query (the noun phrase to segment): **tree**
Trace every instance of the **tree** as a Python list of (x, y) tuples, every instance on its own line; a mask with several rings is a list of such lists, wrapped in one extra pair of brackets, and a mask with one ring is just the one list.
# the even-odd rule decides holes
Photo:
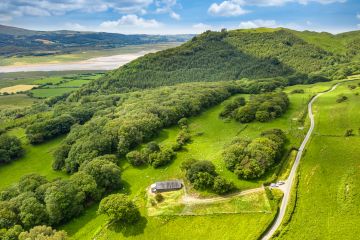
[(5, 240), (18, 240), (19, 233), (20, 234), (23, 230), (23, 229), (20, 225), (16, 225), (8, 229), (0, 229), (0, 239)]
[(279, 129), (273, 129), (262, 132), (260, 137), (251, 140), (245, 139), (234, 139), (231, 144), (226, 147), (223, 153), (223, 157), (226, 166), (229, 170), (234, 172), (239, 178), (252, 179), (262, 176), (274, 163), (276, 159), (280, 158), (286, 138), (284, 132)]
[(257, 111), (256, 114), (256, 120), (260, 122), (266, 122), (270, 120), (271, 118), (271, 116), (269, 112), (265, 111)]
[(99, 214), (105, 214), (109, 216), (111, 222), (112, 221), (118, 222), (126, 224), (130, 224), (134, 223), (139, 220), (140, 216), (140, 213), (138, 209), (134, 203), (128, 199), (126, 195), (122, 194), (113, 194), (104, 198), (100, 203), (99, 208), (97, 212)]
[(19, 216), (23, 226), (26, 228), (29, 228), (34, 226), (43, 224), (47, 223), (48, 219), (48, 216), (46, 212), (45, 206), (38, 201), (35, 197), (24, 199), (21, 206), (19, 210), (20, 210)]
[(5, 228), (9, 228), (13, 226), (18, 222), (18, 218), (11, 203), (7, 201), (0, 201), (0, 229)]
[(203, 189), (201, 190), (212, 188), (214, 183), (214, 176), (207, 172), (198, 172), (195, 176), (194, 180), (193, 181), (193, 185), (195, 189)]
[(57, 231), (48, 226), (43, 225), (41, 226), (37, 226), (29, 230), (30, 231), (22, 232), (19, 236), (19, 240), (66, 240), (68, 239), (67, 234), (65, 231)]
[(158, 168), (167, 164), (171, 162), (174, 158), (176, 154), (172, 149), (166, 148), (158, 152), (151, 153), (149, 156), (149, 162), (154, 168)]
[(45, 177), (34, 173), (35, 174), (29, 174), (24, 176), (20, 178), (18, 185), (19, 191), (22, 192), (29, 192), (27, 191), (33, 192), (41, 185), (42, 185), (48, 182)]
[(213, 187), (213, 191), (217, 193), (218, 194), (224, 194), (229, 192), (233, 190), (235, 187), (233, 183), (228, 181), (222, 177), (220, 176), (216, 176), (214, 179)]
[(95, 179), (90, 175), (82, 171), (79, 171), (71, 176), (70, 179), (71, 183), (72, 183), (85, 194), (85, 197), (87, 201), (92, 200), (96, 200), (100, 197), (99, 193)]
[[(193, 183), (199, 177), (198, 173), (203, 172), (209, 173), (210, 175), (214, 176), (216, 175), (215, 168), (215, 167), (212, 162), (204, 160), (205, 161), (197, 161), (193, 163), (187, 171), (186, 174), (187, 179), (191, 182)], [(206, 178), (205, 175), (204, 178)]]
[(147, 153), (143, 150), (139, 151), (135, 150), (126, 154), (126, 158), (129, 162), (131, 164), (134, 166), (140, 166), (146, 164), (148, 162), (149, 154), (150, 153)]
[(20, 140), (14, 136), (10, 136), (6, 134), (1, 134), (0, 137), (0, 163), (6, 163), (16, 158), (20, 157), (23, 153), (23, 149)]
[(46, 210), (49, 216), (50, 224), (58, 224), (65, 221), (70, 219), (75, 216), (79, 215), (83, 210), (83, 205), (85, 197), (84, 193), (68, 180), (62, 180), (54, 182), (51, 186), (46, 189), (44, 201), (46, 206)]
[(96, 159), (86, 164), (81, 166), (80, 170), (92, 176), (95, 180), (98, 187), (99, 188), (103, 191), (108, 191), (116, 189), (120, 187), (120, 169), (117, 165), (112, 162), (105, 160), (100, 159)]

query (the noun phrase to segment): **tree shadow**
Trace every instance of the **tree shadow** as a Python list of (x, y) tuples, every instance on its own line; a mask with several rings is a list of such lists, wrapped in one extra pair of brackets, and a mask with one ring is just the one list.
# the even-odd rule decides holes
[(139, 220), (139, 221), (134, 224), (130, 225), (119, 222), (115, 222), (108, 226), (109, 230), (113, 231), (117, 233), (121, 233), (126, 237), (135, 236), (143, 234), (148, 221), (145, 217), (141, 216)]

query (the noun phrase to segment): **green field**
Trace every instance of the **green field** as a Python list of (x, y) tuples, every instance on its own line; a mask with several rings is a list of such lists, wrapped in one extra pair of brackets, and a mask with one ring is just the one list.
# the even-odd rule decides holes
[(42, 78), (34, 81), (33, 83), (36, 84), (43, 85), (37, 89), (29, 90), (33, 97), (38, 98), (47, 98), (56, 96), (60, 96), (67, 93), (74, 91), (84, 85), (89, 83), (92, 80), (99, 78), (103, 73), (81, 73), (79, 74), (66, 74), (62, 76), (54, 76)]
[(0, 96), (0, 110), (4, 109), (4, 110), (12, 108), (19, 108), (23, 107), (30, 106), (34, 103), (37, 102), (37, 99), (32, 98), (24, 94), (15, 94), (13, 95), (8, 95)]
[[(63, 80), (63, 76), (74, 76), (86, 74), (84, 76), (89, 74), (94, 75), (100, 71), (54, 71), (52, 72), (24, 72), (4, 73), (0, 73), (0, 88), (23, 84), (37, 85), (40, 84), (51, 83), (56, 84)], [(88, 76), (88, 78), (90, 77), (92, 76)]]
[[(141, 207), (142, 213), (146, 216), (146, 188), (152, 183), (157, 181), (184, 177), (179, 169), (180, 163), (190, 157), (203, 160), (211, 160), (216, 166), (216, 171), (222, 176), (234, 182), (240, 190), (259, 187), (263, 182), (272, 178), (272, 173), (277, 169), (274, 169), (262, 179), (255, 181), (238, 180), (235, 175), (226, 169), (221, 158), (221, 153), (225, 144), (230, 142), (236, 136), (242, 136), (255, 137), (263, 131), (272, 128), (280, 128), (286, 131), (289, 139), (287, 150), (292, 145), (298, 146), (306, 130), (297, 128), (303, 124), (295, 119), (302, 115), (310, 97), (317, 92), (327, 90), (333, 83), (322, 83), (314, 85), (289, 87), (286, 91), (291, 91), (297, 88), (303, 88), (307, 91), (303, 94), (289, 94), (291, 104), (288, 112), (280, 118), (268, 123), (239, 124), (238, 122), (221, 120), (218, 116), (226, 102), (214, 107), (198, 116), (190, 119), (190, 129), (193, 136), (190, 144), (186, 145), (186, 149), (178, 153), (176, 160), (168, 166), (158, 169), (154, 169), (150, 167), (134, 168), (123, 160), (122, 163), (124, 187), (123, 192), (129, 193), (131, 197), (135, 198)], [(179, 217), (169, 216), (144, 218), (144, 221), (128, 230), (122, 231), (106, 226), (106, 217), (94, 215), (97, 207), (93, 207), (82, 216), (63, 227), (73, 239), (121, 239), (125, 237), (132, 239), (201, 239), (207, 236), (212, 236), (212, 239), (231, 239), (235, 238), (244, 239), (257, 239), (274, 217), (275, 211), (271, 214), (257, 213), (230, 214), (211, 216), (195, 216)], [(174, 142), (179, 130), (177, 126), (163, 130), (155, 140), (162, 145), (168, 145)], [(231, 231), (226, 230), (230, 223), (232, 227)], [(209, 196), (208, 192), (200, 192), (205, 196)], [(198, 226), (194, 230), (190, 226)], [(257, 227), (253, 226), (256, 221)], [(217, 226), (215, 230), (212, 226)]]
[[(299, 171), (300, 176), (295, 210), (290, 222), (281, 233), (280, 239), (357, 239), (360, 233), (360, 229), (356, 227), (360, 224), (359, 214), (360, 210), (360, 166), (357, 157), (360, 153), (360, 138), (359, 134), (360, 118), (358, 108), (360, 104), (360, 96), (355, 95), (360, 89), (349, 90), (347, 85), (351, 83), (344, 83), (333, 92), (321, 96), (314, 105), (316, 124), (314, 135), (302, 160)], [(349, 100), (342, 103), (335, 103), (339, 93), (348, 96)], [(344, 136), (346, 129), (354, 129), (355, 136), (349, 137)]]
[(60, 138), (47, 142), (47, 143), (34, 146), (28, 144), (25, 135), (24, 129), (18, 128), (20, 129), (14, 129), (9, 132), (9, 134), (19, 137), (22, 141), (24, 145), (25, 151), (25, 155), (19, 159), (16, 160), (8, 164), (0, 165), (0, 174), (1, 178), (0, 185), (0, 190), (5, 188), (16, 182), (24, 175), (32, 173), (37, 173), (44, 176), (48, 177), (49, 179), (53, 179), (57, 177), (67, 177), (63, 172), (57, 172), (52, 170), (51, 165), (53, 157), (52, 154), (54, 150), (58, 145), (61, 142), (62, 138)]
[[(286, 93), (299, 88), (306, 90), (304, 94), (289, 94), (291, 104), (289, 109), (282, 117), (267, 123), (254, 122), (249, 124), (243, 124), (233, 121), (223, 120), (218, 117), (226, 102), (214, 107), (195, 117), (190, 118), (190, 129), (192, 136), (192, 142), (186, 145), (185, 149), (178, 153), (177, 157), (170, 165), (157, 169), (150, 167), (133, 168), (125, 159), (121, 161), (123, 188), (121, 192), (128, 193), (139, 205), (143, 218), (138, 224), (123, 229), (118, 226), (108, 226), (106, 216), (96, 216), (97, 204), (86, 210), (84, 214), (65, 225), (61, 228), (66, 230), (72, 239), (121, 239), (125, 238), (132, 239), (202, 239), (209, 236), (213, 239), (257, 239), (267, 227), (275, 216), (276, 211), (264, 212), (256, 212), (244, 213), (250, 209), (264, 209), (259, 198), (251, 204), (249, 200), (241, 201), (240, 214), (219, 214), (200, 216), (158, 216), (150, 217), (147, 213), (147, 207), (146, 188), (152, 183), (156, 181), (178, 178), (185, 178), (180, 170), (180, 163), (191, 157), (201, 160), (209, 160), (214, 163), (219, 174), (229, 180), (233, 181), (240, 191), (258, 187), (263, 183), (274, 179), (274, 173), (280, 169), (285, 175), (292, 161), (284, 161), (284, 165), (280, 164), (259, 180), (250, 181), (240, 180), (231, 172), (226, 169), (221, 157), (223, 147), (236, 136), (247, 137), (257, 137), (262, 131), (272, 128), (280, 128), (286, 132), (289, 141), (286, 145), (287, 151), (293, 146), (298, 146), (306, 131), (301, 120), (309, 100), (315, 93), (327, 90), (334, 82), (302, 86), (294, 86), (286, 88)], [(1, 189), (15, 182), (24, 174), (36, 172), (50, 178), (61, 177), (66, 177), (65, 173), (51, 171), (52, 152), (63, 138), (59, 138), (40, 145), (35, 146), (25, 145), (26, 153), (24, 157), (0, 168), (0, 174), (6, 180), (1, 182)], [(169, 145), (175, 142), (179, 130), (177, 126), (162, 130), (155, 140), (162, 145)], [(190, 212), (198, 214), (207, 214), (209, 210), (206, 206), (194, 206)], [(24, 131), (16, 129), (11, 132), (24, 140)], [(219, 212), (223, 205), (214, 204), (210, 207), (215, 212)], [(233, 209), (236, 203), (229, 201), (225, 205)], [(213, 194), (206, 192), (199, 192), (204, 196), (210, 196)], [(48, 90), (58, 90), (64, 88), (49, 88)]]
[(34, 98), (45, 98), (57, 96), (60, 96), (66, 93), (68, 93), (73, 91), (77, 88), (45, 88), (41, 89), (34, 89), (30, 91), (33, 93)]

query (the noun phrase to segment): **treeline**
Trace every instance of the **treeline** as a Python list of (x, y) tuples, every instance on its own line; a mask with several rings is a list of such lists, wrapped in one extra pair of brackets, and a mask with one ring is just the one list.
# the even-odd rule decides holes
[(28, 230), (36, 226), (44, 225), (55, 226), (65, 223), (82, 213), (85, 207), (98, 200), (106, 194), (120, 187), (120, 168), (116, 165), (117, 159), (114, 155), (108, 155), (94, 159), (81, 167), (80, 171), (72, 175), (69, 180), (59, 179), (48, 181), (45, 177), (35, 174), (26, 175), (21, 178), (18, 183), (4, 190), (0, 194), (0, 229), (7, 229), (1, 231), (0, 234), (6, 235), (16, 230), (20, 232)]
[(225, 148), (223, 153), (223, 157), (226, 167), (240, 178), (247, 179), (254, 179), (263, 176), (268, 169), (274, 164), (276, 160), (280, 158), (286, 138), (284, 132), (279, 129), (273, 129), (261, 133), (261, 136), (252, 140), (248, 139), (237, 138), (232, 141), (232, 143)]
[(13, 161), (13, 160), (18, 158), (23, 155), (24, 151), (21, 142), (18, 138), (14, 136), (10, 136), (5, 133), (0, 132), (0, 164), (7, 163)]
[(79, 102), (70, 102), (66, 101), (66, 97), (59, 97), (51, 98), (45, 101), (44, 108), (48, 110), (50, 114), (37, 119), (27, 126), (26, 131), (27, 139), (28, 137), (30, 143), (37, 144), (69, 132), (71, 128), (74, 124), (83, 124), (94, 116), (95, 112), (99, 114), (109, 111), (111, 111), (111, 107), (114, 107), (121, 98), (117, 95), (115, 96), (111, 95), (107, 96), (88, 97)]
[(231, 117), (242, 123), (248, 123), (256, 120), (260, 122), (266, 122), (281, 116), (288, 108), (289, 104), (289, 100), (285, 92), (275, 92), (273, 93), (266, 93), (255, 95), (250, 95), (250, 99), (247, 103), (243, 97), (238, 97), (233, 100), (226, 105), (224, 109), (220, 114), (221, 117)]

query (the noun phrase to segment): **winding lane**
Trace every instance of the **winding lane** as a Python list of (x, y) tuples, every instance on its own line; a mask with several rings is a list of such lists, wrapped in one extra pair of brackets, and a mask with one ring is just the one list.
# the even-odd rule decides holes
[(285, 183), (281, 188), (284, 193), (279, 212), (276, 219), (271, 227), (268, 231), (263, 237), (262, 240), (269, 240), (281, 224), (285, 215), (287, 205), (290, 199), (291, 189), (295, 179), (297, 169), (301, 159), (304, 149), (310, 138), (313, 132), (315, 125), (314, 116), (312, 110), (312, 106), (316, 99), (322, 95), (331, 92), (335, 90), (340, 83), (335, 84), (330, 90), (320, 93), (319, 93), (309, 102), (308, 107), (308, 113), (310, 120), (310, 127), (299, 149), (294, 163), (288, 178)]

